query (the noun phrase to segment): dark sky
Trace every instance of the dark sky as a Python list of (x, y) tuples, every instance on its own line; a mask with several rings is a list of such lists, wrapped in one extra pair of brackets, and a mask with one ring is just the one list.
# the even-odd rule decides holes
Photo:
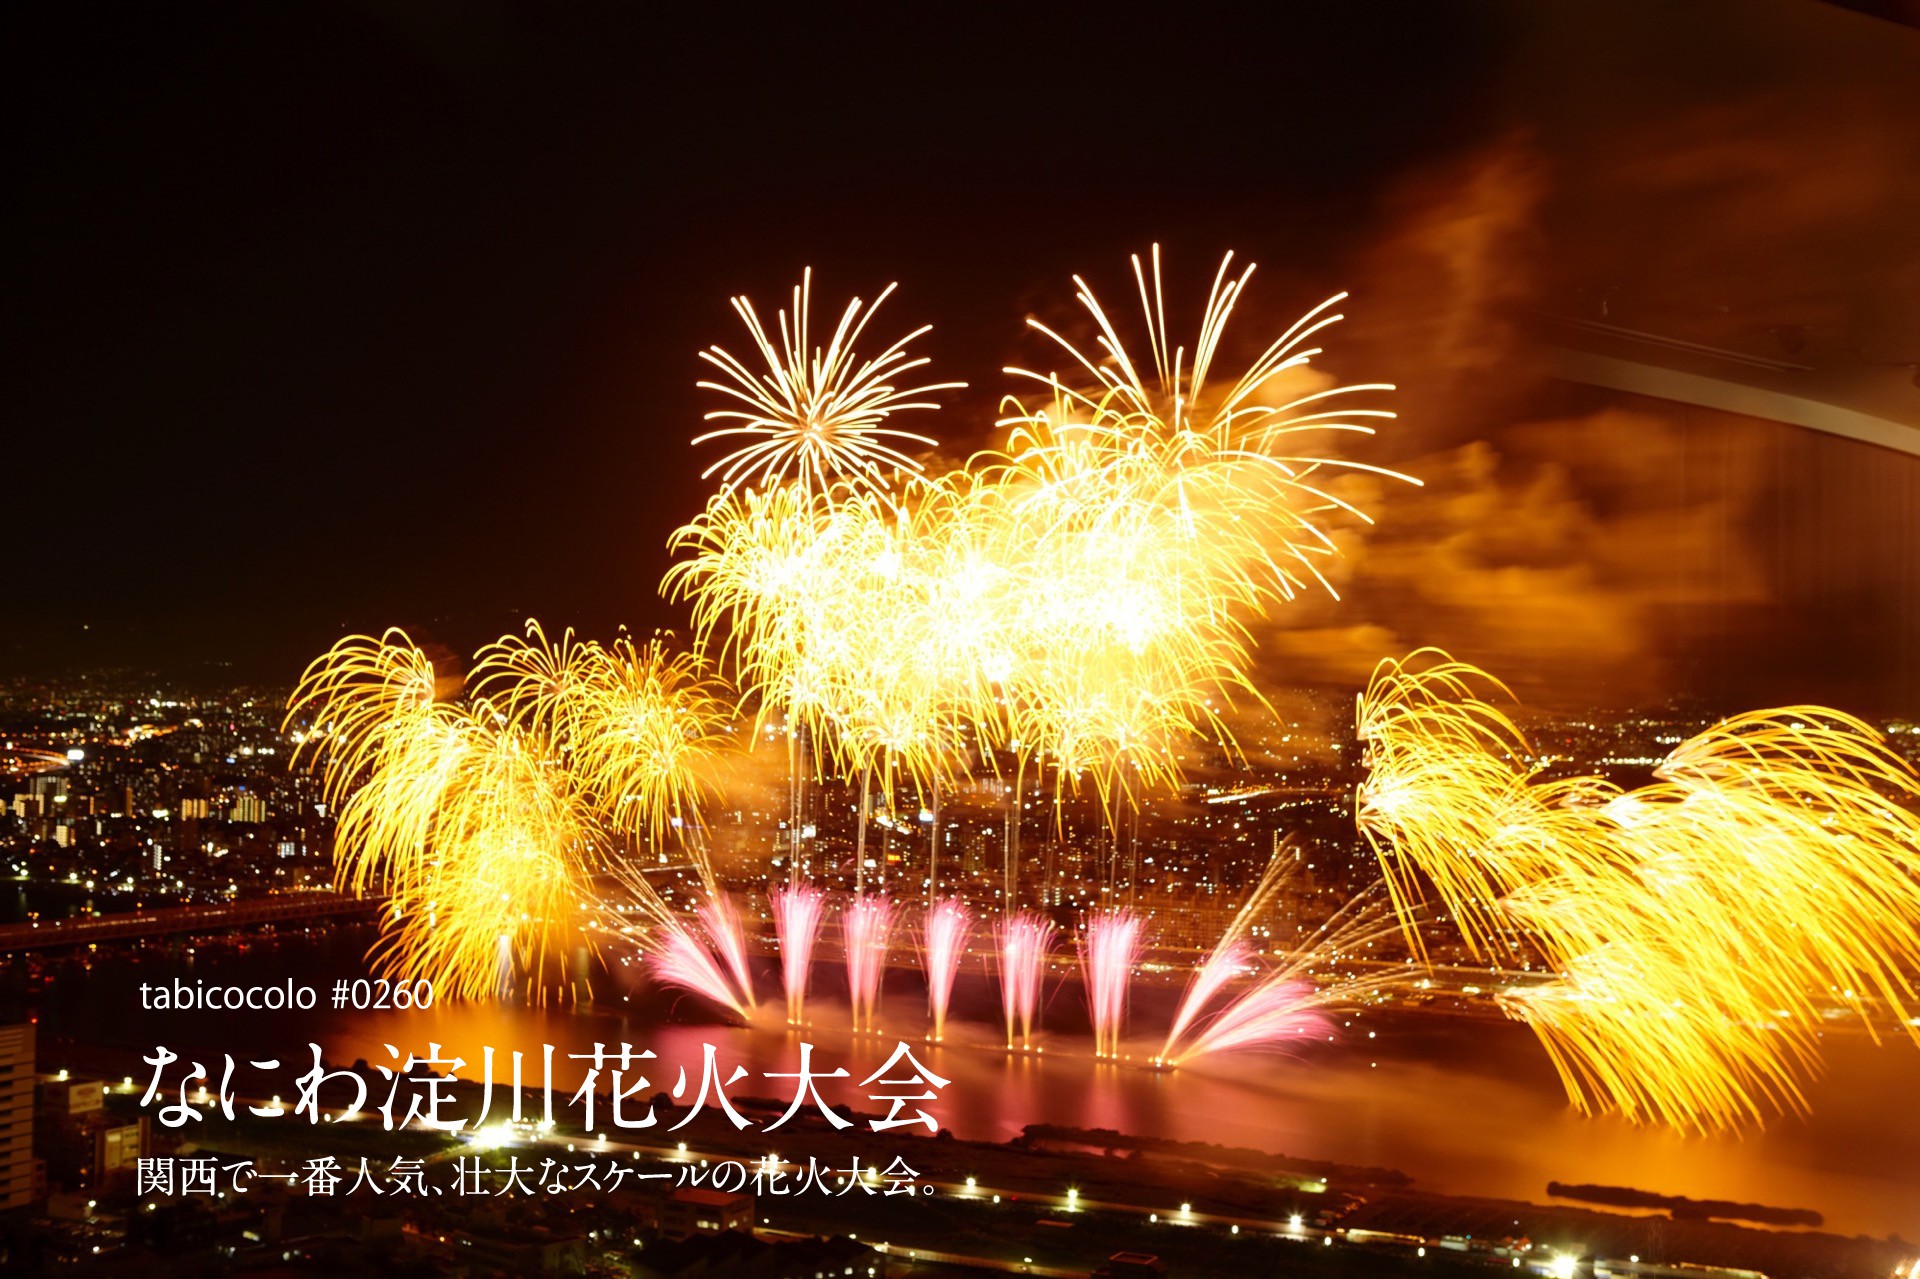
[(1159, 238), (1196, 245), (1197, 269), (1230, 243), (1252, 249), (1292, 224), (1332, 238), (1386, 175), (1477, 130), (1474, 86), (1501, 52), (1499, 30), (1469, 9), (1305, 5), (1268, 29), (1167, 13), (1131, 20), (1102, 6), (1063, 6), (1043, 20), (970, 10), (788, 6), (785, 19), (707, 6), (604, 7), (290, 4), (236, 6), (193, 20), (175, 6), (57, 16), (13, 40), (6, 259), (6, 504), (19, 586), (6, 592), (4, 660), (296, 660), (341, 630), (475, 614), (482, 630), (522, 609), (596, 628), (666, 617), (653, 598), (669, 528), (695, 511), (696, 350), (739, 337), (725, 298), (742, 289), (772, 304), (810, 263), (828, 300), (901, 280), (895, 323), (938, 322), (930, 349), (949, 376), (986, 383), (1018, 342), (1027, 295)]
[[(1565, 5), (1546, 31), (1524, 4), (1356, 4), (1341, 0), (1209, 16), (1190, 6), (1055, 5), (1039, 16), (973, 6), (681, 8), (362, 3), (47, 11), (9, 18), (3, 459), (9, 570), (0, 605), (0, 674), (116, 661), (178, 670), (208, 659), (282, 679), (343, 632), (395, 624), (466, 649), (530, 614), (597, 633), (674, 621), (655, 593), (669, 531), (699, 509), (700, 347), (741, 342), (726, 297), (745, 290), (769, 311), (810, 264), (824, 304), (900, 281), (888, 331), (930, 322), (937, 372), (973, 383), (938, 429), (977, 443), (1006, 363), (1029, 351), (1022, 317), (1060, 314), (1077, 270), (1120, 292), (1126, 255), (1158, 239), (1196, 288), (1228, 247), (1261, 262), (1269, 318), (1293, 314), (1358, 275), (1386, 309), (1409, 308), (1377, 266), (1379, 245), (1420, 217), (1431, 183), (1509, 143), (1555, 166), (1548, 216), (1578, 138), (1626, 138), (1664, 98), (1696, 109), (1749, 98), (1796, 39), (1721, 38), (1727, 4)], [(1829, 8), (1820, 17), (1853, 39), (1913, 41), (1905, 27)], [(1627, 101), (1618, 64), (1648, 55)]]

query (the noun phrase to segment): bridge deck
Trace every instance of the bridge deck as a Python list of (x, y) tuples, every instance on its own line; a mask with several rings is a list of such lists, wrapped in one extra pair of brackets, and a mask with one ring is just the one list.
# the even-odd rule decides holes
[(307, 893), (216, 906), (171, 907), (65, 920), (0, 925), (0, 953), (37, 950), (181, 933), (212, 932), (263, 924), (376, 913), (386, 900), (378, 897), (359, 898), (329, 893)]

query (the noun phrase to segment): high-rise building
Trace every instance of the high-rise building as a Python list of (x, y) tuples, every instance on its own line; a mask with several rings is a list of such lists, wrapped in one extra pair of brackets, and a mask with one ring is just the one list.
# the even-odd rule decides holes
[(35, 1102), (35, 1027), (29, 1023), (0, 1026), (0, 1211), (28, 1206), (35, 1197), (36, 1180), (33, 1141)]
[(147, 1145), (148, 1129), (144, 1115), (131, 1122), (117, 1121), (104, 1105), (107, 1086), (101, 1079), (77, 1077), (64, 1073), (40, 1077), (36, 1092), (36, 1145), (50, 1185), (67, 1191), (108, 1189), (118, 1179), (129, 1177)]

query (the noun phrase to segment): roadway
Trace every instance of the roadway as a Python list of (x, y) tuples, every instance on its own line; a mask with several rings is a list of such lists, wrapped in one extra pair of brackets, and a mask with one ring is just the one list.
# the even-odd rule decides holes
[(355, 898), (326, 891), (279, 896), (221, 905), (158, 908), (52, 921), (34, 921), (0, 925), (0, 953), (43, 950), (182, 933), (209, 933), (269, 924), (295, 923), (313, 919), (376, 914), (386, 900), (379, 897)]

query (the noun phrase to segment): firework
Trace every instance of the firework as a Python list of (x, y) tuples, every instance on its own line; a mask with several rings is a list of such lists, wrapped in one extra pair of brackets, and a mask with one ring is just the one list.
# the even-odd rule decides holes
[(1169, 342), (1157, 248), (1150, 287), (1141, 261), (1134, 259), (1150, 359), (1138, 361), (1083, 281), (1075, 277), (1079, 300), (1097, 326), (1099, 355), (1088, 355), (1042, 324), (1033, 325), (1065, 351), (1084, 384), (1018, 369), (1008, 371), (1044, 387), (1048, 398), (1036, 408), (1015, 402), (1006, 449), (971, 462), (996, 490), (1000, 553), (1020, 569), (1008, 608), (1005, 714), (1008, 740), (1051, 765), (1058, 781), (1072, 785), (1089, 778), (1116, 813), (1137, 806), (1136, 790), (1177, 781), (1183, 743), (1208, 736), (1233, 749), (1218, 709), (1237, 694), (1258, 698), (1249, 680), (1245, 620), (1310, 583), (1327, 586), (1320, 567), (1337, 546), (1321, 522), (1326, 512), (1364, 519), (1319, 477), (1345, 470), (1378, 471), (1324, 451), (1302, 456), (1294, 444), (1311, 433), (1368, 435), (1390, 411), (1346, 405), (1343, 396), (1389, 388), (1373, 385), (1308, 390), (1301, 373), (1318, 350), (1306, 344), (1339, 318), (1326, 303), (1285, 332), (1224, 392), (1209, 382), (1223, 331), (1252, 270), (1230, 277), (1231, 256), (1223, 262), (1206, 305), (1192, 358)]
[(1018, 1047), (1032, 1049), (1032, 1035), (1054, 931), (1054, 924), (1035, 914), (1022, 912), (1004, 916), (995, 922), (994, 933), (1000, 972), (1001, 992), (1008, 1048)]
[(940, 1042), (944, 1037), (944, 1028), (953, 988), (972, 926), (972, 915), (958, 898), (944, 898), (935, 902), (925, 913), (922, 941), (922, 961), (927, 983), (933, 1041)]
[(769, 900), (781, 957), (781, 968), (789, 1025), (804, 1025), (807, 992), (811, 976), (813, 950), (824, 912), (825, 896), (821, 891), (807, 884), (790, 883), (770, 891)]
[(523, 635), (506, 635), (478, 650), (465, 690), (473, 699), (486, 702), (502, 720), (543, 732), (552, 739), (570, 744), (585, 735), (582, 720), (588, 683), (604, 655), (596, 644), (578, 638), (572, 628), (565, 628), (557, 638), (549, 638), (538, 619), (528, 619)]
[(895, 906), (888, 897), (882, 895), (856, 895), (848, 900), (842, 918), (851, 1011), (855, 1029), (873, 1029), (876, 1024), (881, 986), (885, 971)]
[(792, 310), (777, 313), (777, 349), (747, 298), (734, 297), (733, 306), (746, 325), (765, 369), (757, 372), (716, 345), (700, 355), (727, 380), (698, 383), (741, 406), (707, 413), (706, 420), (734, 423), (696, 438), (694, 444), (745, 436), (745, 445), (708, 468), (702, 479), (719, 472), (724, 485), (745, 479), (771, 489), (790, 477), (799, 486), (821, 491), (843, 476), (884, 483), (886, 470), (917, 471), (920, 464), (892, 441), (934, 446), (933, 439), (887, 425), (893, 413), (939, 407), (918, 397), (964, 385), (941, 382), (898, 390), (891, 382), (927, 365), (925, 358), (909, 358), (906, 347), (930, 329), (926, 325), (895, 341), (874, 359), (860, 360), (853, 345), (895, 286), (890, 284), (869, 308), (858, 297), (849, 303), (824, 350), (813, 345), (810, 328), (811, 270), (793, 292)]
[(746, 943), (741, 918), (730, 894), (717, 891), (696, 908), (698, 917), (709, 940), (724, 960), (740, 994), (740, 1006), (749, 1007), (753, 1004), (753, 984), (746, 951)]
[(642, 947), (657, 981), (691, 991), (730, 1011), (743, 1020), (750, 1020), (750, 1013), (712, 950), (681, 919), (673, 918), (666, 921), (650, 933)]
[[(580, 693), (579, 730), (569, 739), (570, 761), (597, 802), (618, 828), (658, 846), (672, 825), (685, 835), (697, 828), (700, 811), (720, 790), (720, 765), (732, 747), (736, 710), (724, 685), (707, 675), (704, 662), (693, 654), (671, 652), (658, 637), (639, 647), (624, 637), (605, 649), (596, 648)], [(712, 884), (702, 861), (703, 878)]]
[(623, 637), (609, 646), (576, 639), (571, 630), (550, 642), (537, 621), (529, 621), (525, 638), (506, 636), (478, 652), (469, 688), (505, 720), (545, 734), (562, 751), (592, 805), (620, 829), (657, 845), (670, 825), (688, 826), (704, 802), (718, 792), (718, 763), (730, 745), (735, 712), (724, 686), (706, 674), (704, 661), (693, 654), (671, 652), (659, 637), (640, 647)]
[[(1005, 444), (953, 471), (891, 488), (874, 483), (874, 458), (807, 462), (808, 415), (792, 406), (830, 399), (817, 389), (856, 367), (857, 307), (811, 365), (800, 319), (782, 321), (779, 350), (742, 308), (774, 377), (756, 381), (733, 361), (731, 394), (749, 385), (765, 430), (786, 441), (782, 462), (760, 469), (762, 453), (735, 459), (756, 485), (724, 485), (700, 516), (676, 534), (667, 590), (692, 601), (697, 640), (762, 707), (785, 714), (793, 794), (806, 784), (798, 742), (817, 743), (814, 759), (889, 795), (896, 774), (927, 793), (949, 778), (966, 744), (1010, 753), (1017, 797), (1031, 766), (1068, 789), (1090, 780), (1116, 817), (1137, 804), (1138, 791), (1177, 781), (1188, 743), (1210, 737), (1233, 749), (1220, 712), (1236, 695), (1254, 698), (1246, 620), (1309, 584), (1325, 585), (1320, 567), (1337, 549), (1326, 519), (1364, 518), (1328, 486), (1339, 471), (1378, 471), (1302, 442), (1366, 436), (1391, 413), (1352, 402), (1377, 384), (1329, 389), (1303, 380), (1318, 335), (1340, 318), (1327, 303), (1282, 334), (1233, 382), (1211, 378), (1223, 332), (1250, 276), (1223, 262), (1204, 311), (1193, 359), (1169, 343), (1156, 249), (1152, 285), (1136, 260), (1150, 359), (1136, 361), (1084, 283), (1079, 296), (1099, 329), (1098, 359), (1065, 345), (1076, 379), (1013, 372), (1046, 388), (1047, 402), (1004, 418)], [(1008, 822), (1008, 908), (1014, 907), (1017, 822)], [(864, 819), (854, 879), (864, 888)]]
[[(861, 776), (860, 889), (872, 795), (897, 815), (903, 784), (939, 808), (941, 787), (975, 765), (1011, 771), (1004, 910), (1017, 912), (1019, 826), (1029, 776), (1061, 792), (1090, 782), (1117, 824), (1147, 790), (1175, 782), (1196, 739), (1235, 749), (1222, 715), (1234, 697), (1251, 697), (1249, 619), (1324, 578), (1338, 522), (1361, 517), (1336, 491), (1339, 472), (1376, 470), (1309, 443), (1362, 437), (1391, 415), (1321, 383), (1303, 380), (1319, 334), (1339, 319), (1328, 303), (1285, 332), (1234, 380), (1215, 376), (1223, 331), (1249, 280), (1227, 260), (1215, 278), (1191, 356), (1169, 342), (1157, 249), (1151, 270), (1133, 263), (1146, 325), (1146, 358), (1136, 359), (1086, 285), (1075, 282), (1099, 336), (1091, 357), (1045, 331), (1069, 355), (1068, 376), (1015, 374), (1045, 389), (1045, 403), (1013, 406), (1000, 448), (930, 477), (907, 448), (932, 442), (897, 425), (952, 383), (926, 383), (910, 334), (869, 359), (857, 352), (875, 310), (855, 300), (821, 343), (810, 328), (810, 276), (770, 327), (740, 298), (758, 365), (710, 349), (711, 391), (730, 398), (708, 436), (744, 444), (712, 467), (721, 489), (672, 541), (677, 560), (662, 588), (692, 604), (695, 653), (529, 630), (481, 650), (464, 694), (401, 635), (347, 641), (311, 667), (291, 708), (314, 721), (304, 752), (342, 813), (341, 882), (393, 893), (404, 914), (430, 902), (440, 937), (400, 944), (475, 974), (497, 967), (501, 925), (523, 965), (596, 910), (616, 933), (664, 927), (677, 908), (628, 862), (671, 873), (666, 842), (677, 839), (707, 904), (701, 920), (742, 1007), (752, 1003), (742, 934), (707, 860), (699, 810), (714, 797), (740, 712), (720, 673), (738, 688), (756, 737), (778, 716), (789, 752), (788, 893), (774, 900), (790, 1017), (802, 1018), (819, 898), (801, 885), (809, 776)], [(1050, 929), (1009, 918), (999, 931), (1008, 1037), (1030, 1041)], [(582, 886), (609, 868), (621, 873), (630, 901), (609, 913)], [(490, 883), (536, 907), (511, 920), (487, 895)], [(927, 864), (929, 898), (938, 894), (937, 815)], [(871, 1020), (876, 994), (856, 994), (857, 1015)], [(506, 810), (527, 795), (530, 818)]]
[(1227, 985), (1237, 977), (1257, 972), (1254, 951), (1242, 940), (1222, 938), (1197, 968), (1178, 1008), (1161, 1055), (1163, 1059), (1171, 1059), (1173, 1049), (1185, 1031)]
[[(572, 987), (584, 974), (567, 970), (566, 958), (577, 944), (592, 942), (583, 930), (592, 912), (589, 877), (595, 862), (592, 828), (584, 819), (569, 777), (548, 762), (548, 742), (511, 730), (489, 732), (474, 726), (453, 766), (429, 765), (429, 776), (442, 784), (436, 795), (426, 846), (431, 856), (416, 867), (390, 866), (382, 882), (391, 899), (390, 928), (374, 951), (383, 972), (397, 980), (428, 978), (451, 998), (484, 998), (501, 992), (500, 956), (505, 949), (530, 993)], [(386, 788), (372, 784), (356, 792), (338, 826), (349, 842), (374, 823), (360, 814), (380, 802)]]
[[(1299, 865), (1288, 845), (1282, 843), (1254, 892), (1196, 973), (1155, 1063), (1170, 1069), (1208, 1055), (1239, 1051), (1286, 1049), (1331, 1031), (1331, 1012), (1356, 1007), (1370, 995), (1404, 978), (1404, 963), (1382, 953), (1379, 947), (1396, 939), (1400, 926), (1387, 898), (1371, 890), (1354, 897), (1308, 935), (1290, 937), (1278, 955), (1260, 953), (1246, 940), (1258, 918), (1267, 916)], [(1221, 1002), (1229, 982), (1245, 977), (1245, 989)]]
[[(1517, 946), (1496, 904), (1511, 891), (1585, 855), (1575, 829), (1556, 812), (1556, 801), (1564, 797), (1568, 814), (1577, 810), (1582, 781), (1542, 790), (1531, 786), (1524, 737), (1505, 714), (1479, 696), (1476, 688), (1505, 689), (1483, 673), (1432, 650), (1421, 650), (1403, 661), (1381, 663), (1359, 705), (1357, 726), (1369, 771), (1356, 796), (1356, 821), (1378, 856), (1400, 918), (1410, 921), (1430, 886), (1474, 953), (1514, 956)], [(1423, 941), (1409, 922), (1408, 943), (1424, 954)]]
[(357, 635), (344, 638), (306, 668), (289, 703), (282, 729), (291, 729), (301, 714), (311, 714), (311, 728), (299, 738), (296, 762), (319, 758), (331, 794), (341, 795), (354, 779), (375, 767), (382, 751), (422, 719), (429, 719), (448, 693), (459, 690), (459, 679), (441, 680), (431, 660), (400, 629), (392, 628), (379, 638)]
[(389, 879), (411, 882), (426, 874), (430, 834), (438, 796), (475, 744), (468, 719), (445, 697), (459, 689), (459, 681), (440, 678), (431, 660), (401, 631), (393, 628), (379, 638), (350, 635), (308, 666), (289, 702), (283, 729), (291, 729), (302, 715), (311, 717), (306, 733), (298, 734), (293, 766), (318, 768), (322, 778), (322, 799), (337, 813), (350, 834), (336, 839), (336, 873), (340, 881), (358, 893)]
[(1833, 1012), (1916, 1036), (1911, 974), (1920, 963), (1920, 879), (1915, 878), (1920, 780), (1865, 723), (1822, 707), (1793, 707), (1738, 715), (1679, 745), (1656, 770), (1654, 784), (1626, 793), (1599, 778), (1537, 780), (1523, 735), (1473, 691), (1491, 680), (1429, 650), (1380, 667), (1358, 710), (1370, 771), (1357, 812), (1403, 911), (1429, 886), (1475, 946), (1543, 957), (1555, 979), (1502, 994), (1502, 1008), (1533, 1027), (1548, 1049), (1575, 1105), (1694, 1130), (1729, 1128), (1806, 1107), (1802, 1083), (1817, 1069), (1820, 1031)]
[[(384, 891), (392, 900), (375, 954), (388, 976), (430, 978), (451, 997), (497, 994), (503, 953), (532, 992), (572, 986), (564, 956), (593, 944), (592, 930), (607, 908), (590, 886), (596, 872), (619, 868), (616, 833), (696, 827), (698, 801), (708, 792), (723, 742), (724, 703), (691, 659), (671, 659), (656, 642), (643, 657), (627, 645), (608, 650), (565, 634), (554, 642), (533, 622), (525, 639), (505, 638), (478, 653), (463, 699), (403, 633), (347, 638), (311, 666), (289, 702), (289, 719), (306, 714), (313, 724), (294, 763), (322, 769), (325, 793), (340, 807), (335, 842), (336, 878), (355, 892)], [(662, 919), (668, 909), (641, 876), (624, 877), (645, 918)], [(650, 735), (626, 730), (639, 721), (672, 726)], [(712, 876), (697, 856), (703, 881)]]
[(563, 959), (580, 936), (593, 852), (592, 828), (581, 812), (570, 777), (551, 764), (551, 741), (541, 732), (505, 721), (482, 702), (476, 708), (450, 699), (457, 686), (437, 679), (432, 663), (399, 631), (377, 638), (357, 636), (343, 640), (310, 667), (289, 702), (289, 720), (306, 713), (313, 721), (295, 765), (315, 764), (323, 771), (324, 791), (337, 805), (336, 880), (357, 892), (381, 890), (391, 899), (373, 955), (382, 973), (398, 980), (429, 978), (450, 997), (484, 998), (501, 992), (503, 954), (531, 992), (570, 985)]
[(1162, 1055), (1167, 1057), (1186, 1029), (1233, 976), (1254, 971), (1254, 949), (1244, 940), (1273, 903), (1291, 871), (1290, 843), (1276, 841), (1272, 855), (1263, 875), (1195, 973), (1176, 1012)]
[(1209, 1020), (1191, 1042), (1161, 1059), (1169, 1065), (1178, 1065), (1206, 1054), (1283, 1047), (1309, 1036), (1325, 1038), (1332, 1026), (1323, 993), (1309, 980), (1264, 979)]
[(1143, 947), (1141, 919), (1128, 910), (1113, 910), (1096, 916), (1088, 922), (1081, 945), (1082, 974), (1097, 1057), (1117, 1058), (1126, 1016), (1128, 997), (1134, 966)]

